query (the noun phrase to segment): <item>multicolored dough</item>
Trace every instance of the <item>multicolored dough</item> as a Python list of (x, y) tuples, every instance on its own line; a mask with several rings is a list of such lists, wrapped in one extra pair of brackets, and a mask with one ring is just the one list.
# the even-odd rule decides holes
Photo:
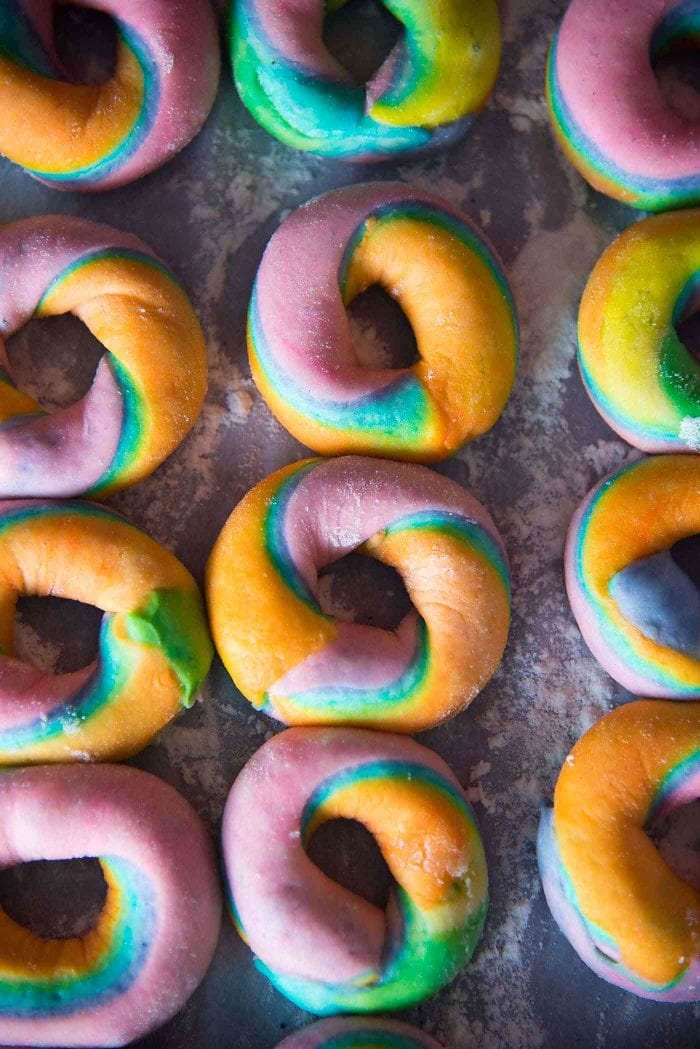
[(566, 584), (571, 606), (584, 638), (595, 657), (616, 680), (633, 693), (671, 699), (700, 699), (700, 593), (692, 580), (674, 560), (670, 549), (678, 542), (700, 532), (700, 463), (695, 456), (660, 456), (633, 463), (605, 479), (589, 493), (570, 524), (565, 557)]
[(250, 112), (267, 131), (289, 146), (323, 156), (359, 162), (388, 159), (447, 146), (465, 134), (491, 93), (498, 73), (501, 44), (500, 20), (496, 0), (381, 0), (386, 8), (402, 23), (405, 32), (384, 63), (367, 85), (359, 87), (327, 49), (322, 39), (324, 17), (342, 7), (347, 0), (305, 0), (283, 6), (273, 0), (233, 0), (230, 36), (232, 62), (239, 95)]
[(677, 113), (666, 103), (654, 73), (653, 62), (675, 47), (696, 47), (700, 34), (700, 8), (696, 0), (572, 0), (552, 45), (548, 67), (547, 84), (550, 114), (556, 137), (570, 161), (593, 187), (612, 197), (644, 210), (661, 211), (700, 203), (700, 128)]
[(691, 210), (645, 219), (629, 228), (604, 252), (589, 278), (579, 312), (579, 361), (584, 384), (596, 408), (612, 428), (628, 442), (647, 452), (700, 451), (700, 365), (678, 337), (677, 325), (696, 308), (700, 273), (700, 210)]
[[(351, 186), (325, 194), (293, 212), (272, 237), (257, 273), (249, 312), (248, 345), (253, 378), (271, 411), (297, 439), (321, 454), (364, 453), (423, 461), (442, 460), (495, 424), (505, 405), (514, 381), (519, 336), (512, 297), (499, 260), (466, 218), (444, 201), (398, 182)], [(346, 308), (353, 299), (375, 283), (383, 286), (408, 315), (416, 337), (420, 360), (408, 369), (368, 369), (358, 362)]]
[(166, 1022), (181, 1008), (204, 977), (216, 947), (221, 917), (221, 901), (214, 851), (195, 812), (173, 788), (153, 776), (129, 767), (99, 765), (25, 768), (0, 774), (0, 869), (40, 860), (99, 859), (106, 885), (106, 898), (96, 926), (80, 938), (47, 940), (35, 935), (0, 910), (0, 1044), (29, 1046), (123, 1046)]
[(219, 80), (220, 58), (217, 26), (209, 0), (77, 0), (70, 3), (103, 11), (115, 20), (117, 35), (115, 73), (105, 82), (94, 86), (69, 82), (54, 46), (52, 19), (57, 0), (0, 0), (0, 152), (48, 185), (63, 190), (105, 190), (124, 185), (160, 167), (189, 142), (201, 128), (213, 104)]
[[(219, 654), (239, 689), (258, 708), (288, 724), (350, 724), (415, 733), (451, 717), (466, 707), (497, 669), (506, 643), (510, 616), (509, 572), (502, 542), (486, 510), (457, 484), (421, 466), (345, 456), (334, 460), (309, 459), (283, 468), (257, 485), (233, 512), (214, 546), (207, 569), (207, 598), (213, 634)], [(318, 571), (356, 549), (397, 569), (415, 607), (393, 631), (337, 620), (323, 611), (318, 598)]]
[[(191, 575), (173, 555), (120, 516), (94, 504), (76, 502), (0, 501), (0, 766), (48, 762), (123, 759), (144, 747), (184, 707), (190, 707), (209, 668), (212, 650), (199, 591)], [(20, 595), (56, 596), (96, 605), (104, 610), (97, 661), (79, 672), (57, 675), (42, 672), (12, 655), (15, 604)]]
[[(63, 497), (86, 493), (102, 496), (146, 478), (179, 444), (194, 424), (206, 393), (207, 364), (205, 340), (189, 300), (173, 276), (136, 237), (76, 217), (41, 216), (0, 227), (0, 498), (29, 497)], [(49, 414), (14, 384), (3, 342), (34, 317), (49, 317), (70, 312), (79, 317), (110, 353), (101, 359), (90, 391), (76, 404)]]
[(442, 1049), (436, 1041), (416, 1029), (398, 1021), (369, 1018), (345, 1018), (324, 1020), (297, 1032), (286, 1039), (279, 1045), (277, 1049)]
[(651, 820), (700, 797), (700, 703), (679, 704), (656, 701), (635, 701), (608, 713), (582, 737), (564, 763), (555, 789), (554, 808), (543, 812), (538, 841), (538, 859), (546, 898), (556, 922), (584, 962), (600, 977), (641, 997), (667, 1002), (700, 1001), (700, 893), (671, 870), (644, 830)]
[[(224, 861), (234, 921), (256, 956), (256, 965), (279, 991), (300, 1007), (319, 1016), (345, 1012), (363, 1013), (404, 1008), (430, 997), (455, 977), (471, 958), (480, 937), (488, 904), (486, 859), (475, 819), (458, 781), (437, 755), (407, 738), (355, 729), (291, 729), (275, 736), (254, 755), (235, 782), (225, 808), (222, 833)], [(374, 835), (396, 883), (386, 913), (326, 877), (307, 857), (305, 846), (321, 823), (339, 817), (359, 821)]]

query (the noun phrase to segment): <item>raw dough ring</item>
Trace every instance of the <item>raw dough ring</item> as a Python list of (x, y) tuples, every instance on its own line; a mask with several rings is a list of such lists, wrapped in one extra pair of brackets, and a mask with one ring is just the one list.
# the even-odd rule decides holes
[[(502, 540), (484, 508), (457, 484), (421, 466), (350, 456), (332, 460), (307, 460), (285, 467), (258, 484), (234, 510), (214, 546), (207, 569), (207, 600), (214, 639), (221, 658), (240, 690), (256, 707), (288, 724), (351, 724), (413, 732), (432, 726), (462, 711), (496, 671), (506, 643), (510, 618), (509, 572)], [(323, 612), (318, 601), (318, 571), (358, 548), (399, 571), (415, 607), (393, 631), (337, 620)]]
[[(123, 759), (143, 748), (184, 707), (190, 706), (210, 667), (212, 649), (200, 595), (193, 577), (172, 554), (120, 516), (96, 504), (78, 502), (0, 501), (0, 766), (44, 762)], [(97, 661), (83, 670), (59, 675), (44, 673), (12, 656), (15, 604), (20, 595), (52, 595), (96, 605), (104, 610)]]
[[(160, 167), (189, 142), (201, 128), (213, 104), (219, 79), (220, 57), (217, 25), (209, 0), (10, 0), (4, 0), (0, 14), (0, 152), (51, 187), (74, 190), (104, 190), (124, 185)], [(107, 12), (116, 22), (117, 38), (115, 73), (104, 83), (92, 86), (68, 82), (54, 46), (52, 20), (56, 4), (66, 2)]]
[(331, 1019), (321, 1021), (297, 1032), (286, 1039), (279, 1045), (277, 1049), (441, 1049), (437, 1042), (422, 1032), (402, 1022), (377, 1018), (347, 1018)]
[(656, 211), (689, 206), (700, 202), (700, 124), (686, 120), (666, 103), (653, 71), (654, 60), (675, 47), (697, 47), (700, 16), (696, 0), (572, 0), (551, 48), (547, 80), (550, 115), (556, 136), (568, 158), (593, 187), (612, 197), (642, 209)]
[(660, 701), (637, 701), (622, 706), (604, 716), (580, 739), (562, 766), (554, 796), (554, 808), (543, 812), (538, 841), (538, 858), (546, 898), (556, 922), (584, 962), (600, 977), (640, 996), (666, 1002), (700, 1000), (700, 893), (672, 871), (643, 829), (650, 820), (700, 797), (700, 703), (679, 704)]
[(0, 910), (0, 1041), (1, 1045), (89, 1047), (126, 1045), (167, 1021), (183, 1006), (205, 975), (216, 946), (221, 918), (221, 900), (214, 850), (195, 812), (173, 788), (145, 772), (120, 765), (24, 768), (0, 774), (0, 868), (41, 860), (98, 858), (108, 887), (105, 902), (95, 927), (80, 938), (46, 940), (29, 931)]
[(578, 323), (579, 363), (586, 390), (603, 418), (626, 441), (647, 452), (700, 451), (700, 365), (679, 338), (675, 326), (696, 308), (700, 267), (700, 210), (695, 209), (647, 218), (627, 229), (607, 248), (592, 271), (582, 299)]
[[(280, 991), (301, 1008), (318, 1015), (402, 1009), (422, 1001), (450, 982), (469, 961), (480, 938), (488, 903), (487, 867), (480, 832), (460, 784), (440, 757), (407, 737), (356, 729), (290, 729), (272, 738), (253, 756), (235, 782), (225, 808), (222, 832), (222, 849), (234, 921), (256, 956), (256, 965)], [(339, 818), (358, 820), (374, 835), (396, 883), (386, 913), (328, 878), (308, 858), (304, 846), (322, 822)]]
[[(190, 302), (172, 274), (138, 238), (76, 217), (43, 216), (0, 226), (0, 498), (31, 496), (63, 497), (86, 493), (103, 496), (145, 478), (179, 445), (196, 421), (206, 392), (207, 365), (205, 340)], [(90, 391), (76, 405), (47, 414), (13, 383), (3, 342), (34, 317), (49, 317), (70, 312), (78, 316), (109, 352), (101, 359)]]
[(401, 154), (440, 148), (453, 142), (466, 132), (493, 89), (500, 61), (501, 29), (496, 0), (383, 0), (384, 5), (404, 26), (404, 35), (365, 89), (357, 86), (347, 72), (328, 51), (322, 39), (324, 15), (342, 7), (346, 0), (295, 0), (295, 4), (281, 4), (275, 0), (233, 0), (231, 27), (231, 56), (237, 88), (246, 107), (265, 129), (289, 146), (323, 156), (362, 162), (395, 158)]
[(620, 683), (634, 694), (673, 699), (700, 699), (700, 593), (691, 579), (672, 558), (669, 549), (681, 540), (700, 533), (700, 460), (694, 456), (669, 455), (643, 459), (619, 470), (596, 486), (583, 502), (570, 524), (565, 559), (567, 589), (571, 606), (586, 643), (602, 665)]
[[(495, 425), (511, 393), (517, 360), (518, 330), (512, 297), (500, 262), (474, 226), (445, 201), (396, 182), (345, 187), (325, 194), (293, 212), (272, 237), (257, 273), (249, 313), (248, 346), (253, 377), (271, 411), (297, 439), (321, 454), (363, 453), (423, 461), (442, 460)], [(404, 310), (414, 329), (420, 359), (408, 369), (366, 369), (357, 360), (345, 307), (370, 285), (381, 284)]]

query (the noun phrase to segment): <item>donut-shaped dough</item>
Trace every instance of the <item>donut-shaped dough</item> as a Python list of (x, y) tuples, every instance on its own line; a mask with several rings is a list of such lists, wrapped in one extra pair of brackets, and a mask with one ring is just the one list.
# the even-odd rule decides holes
[(293, 4), (280, 5), (276, 0), (233, 0), (230, 44), (235, 80), (242, 101), (263, 128), (289, 146), (323, 156), (359, 162), (382, 160), (450, 145), (466, 132), (491, 93), (498, 73), (501, 44), (500, 22), (496, 0), (382, 0), (383, 4), (405, 27), (400, 40), (367, 86), (359, 86), (327, 49), (322, 38), (324, 16), (342, 7), (347, 0), (298, 0)]
[[(212, 649), (198, 587), (188, 571), (171, 553), (121, 517), (95, 504), (75, 502), (14, 501), (0, 503), (0, 766), (46, 762), (123, 759), (143, 748), (184, 707), (190, 707), (210, 667)], [(80, 671), (57, 675), (40, 671), (12, 655), (15, 604), (20, 595), (64, 597), (104, 609), (97, 661)]]
[(422, 1032), (399, 1021), (368, 1018), (351, 1017), (338, 1019), (333, 1018), (321, 1021), (295, 1033), (279, 1044), (278, 1049), (441, 1049), (437, 1042)]
[(0, 152), (48, 185), (65, 190), (99, 190), (115, 188), (143, 176), (164, 164), (197, 134), (211, 109), (218, 85), (220, 60), (217, 26), (209, 0), (72, 0), (72, 4), (104, 11), (115, 20), (117, 34), (115, 72), (107, 81), (96, 86), (69, 82), (54, 47), (52, 20), (55, 6), (67, 0), (1, 0), (0, 11)]
[[(41, 216), (0, 227), (0, 499), (27, 496), (65, 497), (85, 493), (105, 495), (146, 478), (178, 445), (196, 422), (206, 390), (207, 362), (203, 334), (187, 296), (170, 273), (137, 238), (79, 218), (63, 216)], [(49, 317), (72, 312), (110, 352), (101, 360), (89, 392), (76, 404), (49, 414), (14, 384), (3, 342), (34, 317)]]
[[(517, 323), (508, 284), (496, 256), (464, 216), (442, 200), (397, 182), (348, 187), (327, 193), (293, 212), (274, 234), (266, 250), (256, 278), (249, 312), (248, 345), (253, 378), (271, 411), (297, 439), (321, 454), (354, 452), (425, 461), (444, 459), (494, 425), (506, 404), (514, 380), (518, 342)], [(345, 307), (364, 290), (378, 283), (398, 302), (413, 326), (420, 359), (409, 369), (368, 369), (359, 364)]]
[[(224, 812), (222, 844), (233, 919), (256, 956), (256, 965), (279, 991), (304, 1010), (320, 1015), (405, 1008), (426, 999), (448, 983), (469, 961), (480, 938), (488, 902), (486, 859), (474, 815), (457, 780), (438, 755), (407, 738), (355, 729), (290, 728), (269, 741), (250, 760), (234, 784)], [(328, 878), (309, 860), (304, 847), (321, 823), (338, 818), (360, 821), (374, 836), (396, 882), (386, 913)]]
[(696, 308), (700, 267), (700, 210), (693, 210), (648, 218), (630, 227), (604, 252), (589, 278), (579, 312), (579, 362), (584, 384), (595, 406), (610, 426), (628, 442), (647, 452), (700, 451), (700, 365), (679, 338), (675, 326)]
[(114, 765), (25, 768), (0, 774), (0, 869), (40, 860), (99, 859), (108, 892), (96, 926), (80, 938), (46, 940), (29, 931), (0, 910), (0, 1044), (29, 1046), (123, 1046), (165, 1022), (182, 1007), (204, 977), (214, 952), (220, 927), (221, 901), (214, 851), (195, 812), (171, 786), (140, 770)]
[[(207, 569), (207, 598), (213, 634), (219, 654), (238, 688), (258, 708), (288, 724), (351, 724), (413, 732), (435, 725), (464, 709), (495, 672), (506, 644), (510, 614), (509, 575), (503, 545), (493, 522), (480, 504), (457, 484), (420, 466), (354, 457), (331, 460), (310, 459), (284, 467), (257, 485), (234, 510), (215, 544)], [(357, 548), (400, 572), (414, 607), (394, 631), (338, 620), (322, 611), (318, 596), (318, 572)]]
[(593, 187), (612, 197), (644, 210), (659, 211), (700, 203), (700, 125), (681, 117), (666, 103), (654, 73), (653, 62), (675, 47), (696, 47), (700, 29), (700, 4), (695, 0), (572, 0), (553, 42), (548, 65), (547, 85), (550, 114), (556, 137), (571, 162)]
[(571, 606), (584, 638), (595, 657), (616, 680), (633, 693), (662, 698), (700, 699), (700, 593), (692, 580), (671, 557), (671, 546), (700, 532), (700, 463), (695, 456), (660, 456), (639, 461), (616, 472), (591, 490), (570, 524), (565, 557), (567, 589)]
[(562, 766), (554, 796), (554, 808), (543, 811), (538, 841), (538, 859), (546, 898), (556, 922), (584, 962), (600, 977), (642, 997), (668, 1002), (700, 1000), (700, 892), (675, 875), (643, 829), (650, 820), (700, 797), (700, 703), (680, 704), (657, 701), (637, 701), (618, 708), (603, 717), (578, 742)]

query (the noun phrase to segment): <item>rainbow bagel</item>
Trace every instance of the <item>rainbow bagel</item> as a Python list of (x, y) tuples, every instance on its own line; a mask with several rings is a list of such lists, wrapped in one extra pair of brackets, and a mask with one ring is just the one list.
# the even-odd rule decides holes
[[(474, 815), (457, 780), (439, 756), (407, 738), (356, 729), (291, 729), (272, 738), (254, 755), (235, 782), (225, 808), (222, 833), (224, 863), (234, 921), (255, 954), (257, 966), (280, 992), (304, 1010), (320, 1015), (405, 1008), (427, 998), (451, 981), (470, 959), (481, 935), (488, 903), (486, 859)], [(340, 817), (360, 821), (374, 835), (397, 885), (385, 913), (324, 875), (306, 855), (305, 846), (321, 823)]]
[(0, 869), (34, 861), (98, 858), (107, 884), (106, 899), (96, 925), (82, 937), (48, 940), (35, 935), (0, 910), (0, 1044), (31, 1046), (123, 1046), (164, 1023), (182, 1007), (205, 975), (216, 946), (221, 916), (221, 899), (213, 849), (195, 812), (173, 788), (151, 775), (130, 767), (108, 766), (41, 767), (4, 772), (0, 777)]
[[(412, 732), (435, 725), (463, 710), (496, 671), (506, 643), (510, 616), (509, 572), (501, 539), (485, 509), (455, 483), (420, 466), (346, 456), (335, 460), (306, 460), (281, 469), (257, 485), (233, 511), (215, 545), (207, 569), (207, 598), (214, 639), (220, 656), (239, 689), (258, 708), (288, 724), (350, 724)], [(318, 570), (356, 549), (393, 567), (401, 574), (415, 608), (394, 631), (336, 620), (321, 609), (318, 597)]]
[(164, 164), (197, 134), (211, 109), (218, 85), (220, 61), (217, 26), (208, 0), (69, 0), (76, 5), (105, 11), (115, 19), (117, 34), (115, 74), (102, 85), (85, 85), (68, 82), (53, 44), (52, 18), (55, 5), (66, 0), (0, 0), (0, 152), (48, 185), (65, 190), (99, 190), (115, 188), (143, 176)]
[(368, 1018), (348, 1017), (340, 1019), (330, 1019), (321, 1021), (294, 1034), (286, 1039), (279, 1045), (277, 1049), (441, 1049), (437, 1042), (423, 1033), (399, 1021)]
[(465, 133), (493, 90), (500, 62), (501, 30), (496, 0), (381, 0), (386, 8), (404, 25), (404, 36), (366, 87), (358, 86), (327, 49), (322, 38), (324, 16), (341, 8), (347, 0), (307, 0), (286, 6), (271, 0), (232, 0), (230, 43), (235, 82), (243, 103), (264, 129), (289, 146), (323, 156), (359, 162), (375, 161), (447, 146)]
[(671, 548), (680, 541), (700, 532), (700, 462), (693, 456), (664, 456), (641, 460), (616, 472), (591, 490), (570, 524), (565, 557), (566, 583), (571, 606), (586, 643), (607, 672), (631, 692), (669, 699), (700, 699), (700, 595), (694, 583), (671, 556)]
[[(168, 551), (119, 516), (95, 504), (75, 502), (15, 501), (0, 503), (0, 766), (46, 762), (122, 759), (145, 747), (182, 707), (190, 707), (211, 663), (212, 651), (199, 591), (188, 570)], [(97, 661), (81, 671), (59, 675), (44, 673), (12, 656), (15, 603), (20, 595), (58, 596), (98, 606), (104, 610)]]
[(562, 767), (554, 794), (554, 808), (543, 812), (538, 839), (538, 858), (545, 895), (556, 922), (584, 962), (600, 977), (641, 997), (667, 1001), (700, 1001), (700, 893), (676, 875), (668, 866), (643, 829), (650, 820), (700, 797), (700, 703), (680, 704), (656, 701), (635, 701), (604, 715), (578, 742)]
[(700, 126), (687, 121), (667, 106), (654, 75), (653, 62), (674, 47), (696, 46), (700, 37), (700, 7), (696, 0), (572, 0), (553, 42), (548, 65), (547, 87), (550, 116), (556, 137), (570, 161), (593, 187), (614, 198), (644, 210), (661, 211), (700, 203)]
[[(297, 439), (321, 454), (354, 452), (425, 461), (444, 459), (494, 425), (506, 404), (514, 381), (518, 342), (517, 322), (509, 288), (498, 259), (467, 220), (443, 200), (398, 183), (356, 185), (327, 193), (293, 212), (272, 237), (258, 270), (249, 310), (248, 345), (253, 378), (271, 411)], [(345, 307), (372, 284), (381, 284), (406, 312), (416, 336), (420, 358), (411, 368), (370, 370), (358, 363)]]
[[(0, 227), (0, 498), (27, 496), (63, 497), (86, 493), (102, 496), (146, 478), (177, 446), (195, 423), (206, 391), (207, 361), (203, 334), (187, 297), (172, 275), (137, 238), (79, 218), (44, 215)], [(106, 349), (88, 394), (71, 407), (48, 414), (14, 384), (3, 342), (33, 317), (49, 317), (69, 312), (79, 317)]]
[(624, 232), (603, 254), (591, 274), (580, 307), (578, 327), (580, 367), (584, 383), (594, 405), (610, 426), (628, 442), (647, 452), (700, 451), (700, 366), (678, 337), (675, 326), (694, 308), (700, 272), (700, 209), (644, 219)]

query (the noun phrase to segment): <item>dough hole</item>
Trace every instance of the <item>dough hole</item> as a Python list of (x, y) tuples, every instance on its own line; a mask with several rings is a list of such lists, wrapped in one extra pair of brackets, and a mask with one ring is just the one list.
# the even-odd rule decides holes
[(100, 626), (103, 614), (101, 609), (79, 602), (56, 597), (21, 597), (17, 604), (17, 617), (15, 621), (15, 655), (40, 670), (55, 673), (68, 673), (87, 667), (95, 658), (98, 648)]
[(700, 122), (700, 63), (696, 52), (679, 47), (658, 58), (654, 63), (654, 69), (661, 93), (667, 105), (679, 116), (691, 123)]
[(358, 84), (364, 84), (374, 76), (403, 32), (402, 24), (377, 0), (350, 0), (339, 11), (326, 17), (324, 24), (323, 40), (329, 51)]
[(31, 320), (8, 341), (8, 352), (14, 380), (20, 389), (34, 399), (48, 412), (70, 406), (82, 398), (90, 388), (100, 359), (107, 351), (80, 320), (70, 314)]
[(23, 864), (0, 871), (0, 905), (7, 915), (36, 935), (46, 939), (65, 939), (84, 936), (95, 926), (105, 903), (107, 888), (99, 861), (94, 859), (59, 861), (39, 861)]
[(647, 828), (647, 832), (670, 868), (681, 879), (700, 891), (700, 798), (673, 810), (662, 818), (653, 820)]
[(319, 599), (323, 611), (342, 621), (348, 621), (389, 630), (395, 629), (412, 607), (411, 602), (399, 573), (389, 566), (360, 553), (352, 553), (325, 568), (319, 576)]
[(357, 361), (367, 369), (401, 369), (411, 367), (419, 358), (417, 344), (410, 322), (398, 303), (378, 285), (373, 285), (351, 302), (348, 307), (348, 313)]
[(116, 27), (113, 19), (105, 13), (88, 8), (54, 5), (54, 39), (57, 52), (70, 78), (77, 83), (88, 84), (103, 84), (114, 75), (116, 63)]
[(381, 909), (386, 907), (393, 879), (374, 838), (360, 822), (344, 819), (333, 819), (323, 824), (316, 830), (307, 846), (307, 853), (316, 866), (343, 887), (364, 898)]

